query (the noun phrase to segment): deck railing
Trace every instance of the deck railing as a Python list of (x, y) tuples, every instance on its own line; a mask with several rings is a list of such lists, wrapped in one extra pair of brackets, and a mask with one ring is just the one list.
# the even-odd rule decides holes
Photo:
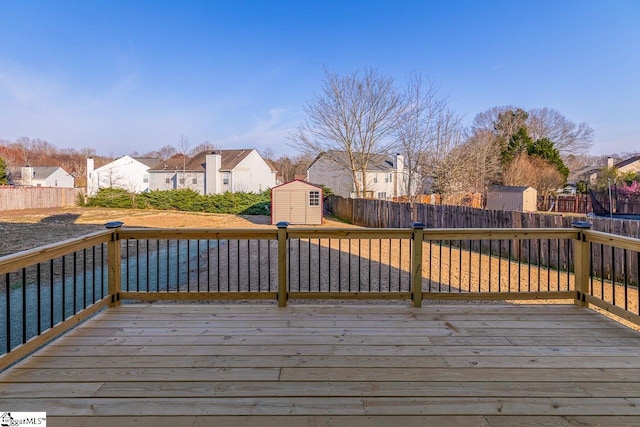
[(0, 355), (4, 355), (0, 360), (0, 368), (16, 360), (105, 307), (110, 300), (107, 284), (107, 244), (114, 236), (113, 231), (102, 231), (96, 233), (0, 258)]
[(423, 300), (513, 300), (552, 299), (571, 300), (583, 306), (594, 305), (640, 325), (638, 285), (640, 254), (640, 240), (596, 232), (582, 228), (558, 229), (426, 229), (419, 223), (408, 229), (292, 228), (280, 224), (274, 229), (165, 229), (119, 228), (0, 258), (0, 354), (0, 369), (107, 306), (115, 306), (125, 300), (144, 301), (167, 300), (273, 300), (283, 307), (291, 300), (314, 299), (339, 299), (410, 300), (414, 306), (420, 306)]

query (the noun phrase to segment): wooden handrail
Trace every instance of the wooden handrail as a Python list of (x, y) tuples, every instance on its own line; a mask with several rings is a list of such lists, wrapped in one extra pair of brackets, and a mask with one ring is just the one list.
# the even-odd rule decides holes
[(14, 271), (52, 259), (70, 253), (110, 241), (114, 230), (99, 231), (79, 237), (68, 239), (60, 242), (5, 256), (0, 258), (0, 274), (3, 274)]

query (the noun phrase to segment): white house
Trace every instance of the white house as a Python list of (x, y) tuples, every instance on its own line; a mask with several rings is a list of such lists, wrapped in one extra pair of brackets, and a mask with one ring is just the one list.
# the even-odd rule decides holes
[[(407, 195), (406, 173), (404, 169), (404, 161), (403, 156), (399, 154), (394, 155), (374, 154), (369, 159), (364, 176), (359, 176), (361, 191), (366, 181), (366, 190), (364, 197), (369, 198), (386, 199)], [(327, 186), (337, 195), (348, 198), (354, 198), (358, 197), (353, 179), (351, 175), (346, 152), (334, 151), (319, 154), (307, 170), (307, 181), (313, 184)]]
[(227, 192), (251, 192), (258, 193), (274, 187), (276, 183), (276, 170), (260, 156), (255, 149), (234, 149), (232, 150), (209, 150), (201, 152), (190, 158), (181, 154), (177, 154), (149, 169), (149, 190), (166, 190), (188, 188), (192, 189), (202, 194), (219, 194)]
[(19, 185), (38, 187), (49, 187), (74, 188), (74, 177), (67, 172), (61, 167), (33, 167), (27, 166), (21, 168), (21, 174), (19, 182)]
[(149, 168), (159, 164), (162, 160), (154, 158), (134, 158), (126, 155), (102, 166), (94, 169), (94, 158), (87, 158), (87, 193), (89, 196), (93, 195), (101, 188), (120, 188), (128, 191), (137, 193), (149, 191), (149, 177), (148, 172)]

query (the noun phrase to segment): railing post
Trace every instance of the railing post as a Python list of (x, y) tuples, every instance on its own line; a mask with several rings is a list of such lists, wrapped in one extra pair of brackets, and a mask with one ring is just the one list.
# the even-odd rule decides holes
[(591, 223), (580, 221), (572, 222), (572, 226), (578, 230), (578, 237), (575, 243), (574, 252), (574, 268), (575, 290), (577, 293), (577, 297), (574, 302), (577, 305), (587, 307), (588, 303), (585, 296), (589, 293), (589, 282), (590, 274), (589, 270), (590, 260), (590, 246), (586, 239), (585, 234), (583, 230), (587, 230), (593, 227)]
[(411, 285), (412, 301), (414, 307), (421, 307), (422, 303), (422, 254), (423, 240), (425, 224), (418, 222), (412, 223), (413, 232), (412, 237), (413, 247), (412, 249), (413, 255), (411, 263), (411, 275), (412, 281)]
[(289, 224), (288, 222), (282, 221), (277, 223), (278, 233), (278, 307), (286, 307), (287, 301), (287, 290), (288, 286), (287, 279), (287, 228)]
[(108, 279), (108, 292), (111, 299), (109, 303), (109, 307), (115, 307), (120, 305), (119, 293), (121, 289), (121, 244), (117, 229), (121, 227), (124, 223), (117, 221), (105, 223), (105, 227), (109, 229), (115, 229), (111, 236), (111, 240), (107, 244)]

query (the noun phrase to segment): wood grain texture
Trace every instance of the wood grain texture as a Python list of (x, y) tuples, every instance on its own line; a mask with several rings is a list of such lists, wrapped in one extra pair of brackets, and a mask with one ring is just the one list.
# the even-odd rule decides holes
[(640, 334), (588, 309), (570, 305), (428, 305), (418, 309), (403, 305), (314, 306), (296, 305), (286, 307), (242, 305), (137, 304), (109, 308), (6, 371), (0, 373), (0, 407), (13, 411), (46, 411), (51, 425), (222, 426), (242, 425), (279, 426), (379, 425), (500, 427), (509, 425), (590, 426), (636, 426), (640, 421)]

